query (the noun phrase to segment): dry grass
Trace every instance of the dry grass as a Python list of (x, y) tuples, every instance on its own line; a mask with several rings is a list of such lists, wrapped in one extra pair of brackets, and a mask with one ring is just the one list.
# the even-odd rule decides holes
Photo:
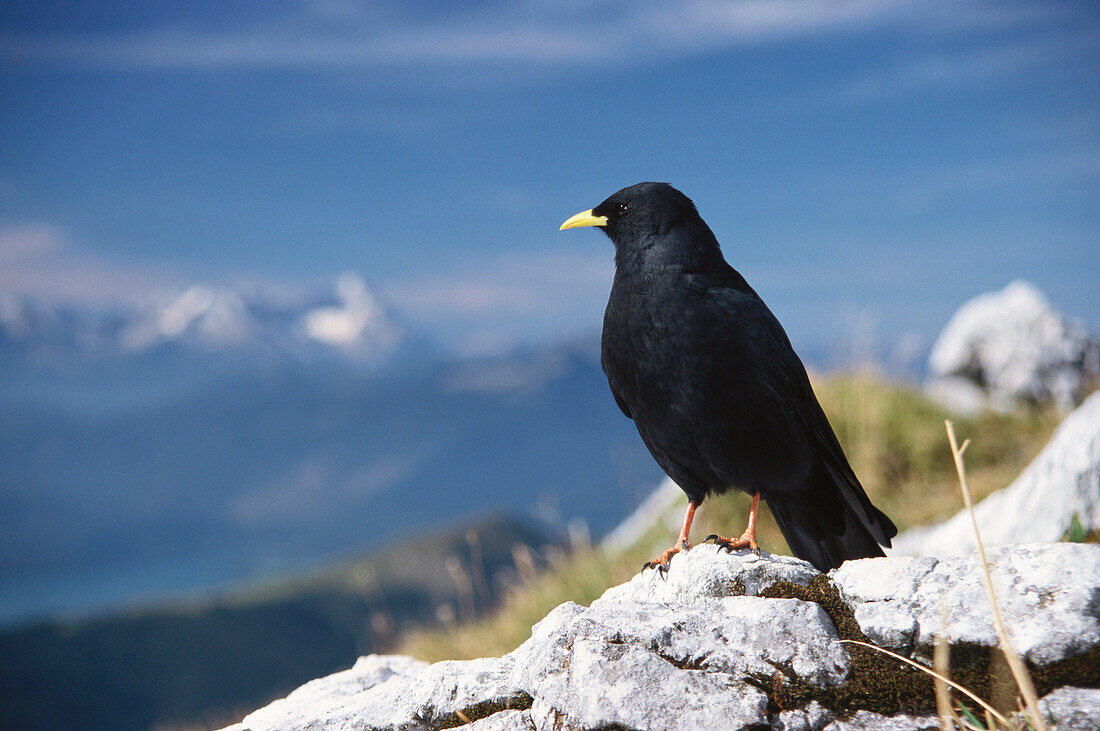
[(1037, 731), (1045, 731), (1045, 726), (1038, 709), (1038, 697), (1028, 670), (1008, 639), (1000, 612), (994, 589), (991, 575), (973, 508), (973, 501), (969, 488), (963, 455), (970, 443), (967, 439), (960, 447), (957, 442), (952, 422), (948, 419), (945, 424), (962, 495), (971, 523), (985, 587), (991, 606), (991, 611), (999, 642), (1025, 704), (1027, 715), (1031, 720), (1032, 727)]
[[(962, 507), (950, 450), (943, 438), (943, 423), (951, 414), (910, 387), (894, 385), (868, 374), (815, 379), (815, 390), (852, 465), (873, 502), (892, 518), (901, 530), (950, 517)], [(982, 443), (973, 445), (968, 453), (972, 493), (976, 501), (1009, 484), (1042, 448), (1061, 419), (1054, 411), (1035, 411), (1009, 415), (988, 413), (970, 419), (955, 419), (961, 431), (983, 434)], [(738, 535), (747, 520), (749, 501), (743, 493), (732, 493), (705, 501), (698, 512), (696, 524), (701, 535), (717, 532)], [(757, 537), (762, 548), (774, 553), (790, 553), (770, 513), (762, 508)]]
[[(815, 390), (853, 466), (875, 504), (891, 516), (901, 530), (953, 515), (961, 508), (950, 451), (943, 439), (943, 422), (950, 415), (914, 389), (887, 383), (868, 374), (815, 379)], [(627, 580), (637, 572), (642, 563), (673, 542), (677, 529), (658, 525), (621, 555), (610, 557), (591, 550), (569, 557), (550, 571), (529, 579), (525, 586), (512, 593), (492, 616), (449, 629), (426, 629), (410, 633), (396, 651), (428, 660), (465, 659), (507, 653), (530, 636), (531, 625), (564, 600), (587, 604), (609, 587)], [(1054, 412), (1030, 412), (1011, 415), (984, 414), (973, 419), (957, 419), (960, 430), (982, 435), (982, 441), (969, 449), (970, 485), (976, 501), (1009, 483), (1046, 443), (1060, 418)], [(749, 498), (739, 492), (708, 500), (698, 510), (692, 539), (697, 542), (710, 533), (739, 535), (747, 519)], [(769, 512), (762, 505), (757, 528), (760, 547), (774, 553), (790, 553)], [(685, 504), (675, 507), (677, 521)]]
[(450, 630), (425, 630), (411, 633), (397, 652), (432, 662), (445, 659), (466, 659), (503, 654), (513, 649), (530, 636), (532, 625), (542, 619), (549, 610), (566, 600), (587, 604), (597, 598), (609, 586), (625, 581), (631, 574), (623, 565), (602, 560), (596, 551), (591, 550), (569, 557), (561, 564), (511, 593), (497, 612), (476, 622), (462, 624)]

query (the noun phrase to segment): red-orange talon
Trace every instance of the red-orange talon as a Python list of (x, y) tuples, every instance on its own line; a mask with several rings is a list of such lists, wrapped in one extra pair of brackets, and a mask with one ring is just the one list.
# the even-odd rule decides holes
[(643, 567), (643, 571), (647, 568), (656, 568), (661, 574), (667, 573), (672, 556), (684, 549), (678, 546), (669, 549), (664, 552), (654, 560), (647, 562)]
[(712, 536), (714, 544), (721, 549), (725, 549), (729, 554), (734, 550), (738, 550), (747, 548), (759, 554), (759, 548), (753, 536), (744, 535), (736, 539), (719, 536)]
[(721, 549), (725, 549), (727, 553), (732, 553), (733, 550), (747, 548), (759, 556), (760, 550), (755, 538), (755, 525), (759, 502), (759, 493), (754, 493), (748, 520), (748, 526), (742, 535), (738, 539), (727, 538), (714, 534), (707, 537), (704, 542), (712, 541)]

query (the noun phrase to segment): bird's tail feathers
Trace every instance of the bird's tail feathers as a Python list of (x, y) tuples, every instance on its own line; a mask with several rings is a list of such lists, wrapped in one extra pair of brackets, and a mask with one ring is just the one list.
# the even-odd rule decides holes
[(884, 513), (872, 504), (846, 460), (843, 465), (826, 464), (826, 470), (831, 481), (843, 502), (847, 513), (851, 513), (878, 544), (887, 547), (891, 547), (891, 539), (897, 535), (897, 528)]
[(820, 488), (812, 493), (812, 500), (802, 496), (772, 498), (768, 500), (769, 507), (792, 552), (798, 557), (808, 561), (822, 572), (838, 567), (846, 560), (884, 556), (880, 543), (889, 546), (889, 538), (897, 533), (890, 519), (872, 505), (859, 488), (863, 501), (853, 500), (846, 485), (819, 484)]

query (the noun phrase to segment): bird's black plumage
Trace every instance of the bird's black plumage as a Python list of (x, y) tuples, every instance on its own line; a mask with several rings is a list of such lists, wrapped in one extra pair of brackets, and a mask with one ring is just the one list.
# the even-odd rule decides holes
[(615, 274), (602, 331), (602, 364), (617, 404), (635, 423), (644, 442), (663, 470), (683, 489), (694, 506), (707, 496), (734, 488), (759, 495), (769, 506), (792, 551), (824, 571), (848, 559), (883, 555), (879, 544), (888, 546), (897, 529), (888, 517), (871, 504), (848, 462), (813, 391), (804, 368), (778, 321), (754, 290), (723, 258), (718, 242), (689, 199), (667, 183), (641, 183), (617, 192), (590, 212), (615, 245)]

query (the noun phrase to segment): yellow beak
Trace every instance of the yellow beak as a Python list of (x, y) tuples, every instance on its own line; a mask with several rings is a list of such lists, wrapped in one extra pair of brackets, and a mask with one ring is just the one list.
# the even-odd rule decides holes
[(590, 226), (606, 226), (608, 219), (604, 216), (597, 216), (593, 215), (593, 211), (589, 209), (573, 216), (567, 220), (560, 226), (559, 230), (563, 230), (571, 228)]

